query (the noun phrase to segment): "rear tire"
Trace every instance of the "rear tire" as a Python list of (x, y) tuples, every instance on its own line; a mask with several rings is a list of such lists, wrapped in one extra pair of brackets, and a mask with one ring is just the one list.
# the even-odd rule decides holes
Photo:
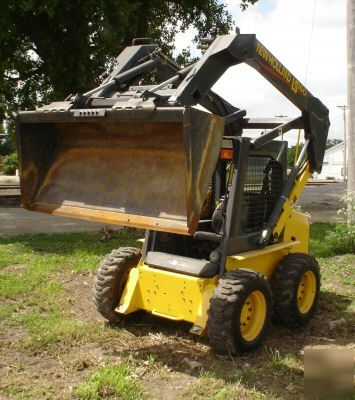
[(283, 258), (276, 268), (271, 282), (273, 297), (273, 314), (272, 318), (273, 322), (279, 322), (289, 327), (293, 327), (302, 326), (308, 323), (315, 313), (318, 302), (320, 287), (320, 278), (319, 265), (314, 257), (303, 253), (291, 253)]
[(234, 355), (252, 351), (260, 345), (265, 335), (266, 328), (270, 320), (272, 304), (271, 290), (267, 281), (263, 275), (253, 270), (241, 269), (226, 273), (219, 281), (210, 302), (210, 307), (208, 313), (207, 330), (210, 342), (214, 351), (219, 354), (227, 354)]
[(115, 310), (119, 302), (127, 281), (130, 270), (137, 265), (141, 257), (141, 250), (133, 247), (123, 247), (114, 250), (103, 259), (97, 271), (93, 287), (93, 300), (96, 307), (99, 312), (104, 318), (113, 323), (118, 323), (121, 319), (121, 317)]

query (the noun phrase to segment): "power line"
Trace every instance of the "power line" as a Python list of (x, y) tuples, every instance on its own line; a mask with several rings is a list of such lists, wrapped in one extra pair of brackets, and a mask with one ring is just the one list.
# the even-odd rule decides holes
[(313, 34), (315, 19), (316, 10), (317, 0), (314, 0), (313, 8), (313, 12), (312, 21), (310, 32), (310, 37), (308, 49), (307, 62), (306, 66), (305, 79), (305, 84), (307, 84), (308, 73), (310, 61), (310, 57), (312, 45)]

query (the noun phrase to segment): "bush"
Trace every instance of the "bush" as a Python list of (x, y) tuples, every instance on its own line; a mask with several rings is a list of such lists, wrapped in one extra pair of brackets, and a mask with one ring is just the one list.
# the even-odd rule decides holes
[(14, 152), (4, 157), (3, 166), (4, 173), (7, 175), (14, 175), (18, 166), (18, 156), (16, 152)]
[(334, 231), (328, 231), (326, 239), (327, 242), (331, 247), (334, 253), (338, 254), (355, 253), (355, 230), (353, 225), (349, 227), (346, 223), (341, 223), (336, 225)]
[(341, 200), (345, 206), (337, 212), (343, 219), (343, 223), (337, 224), (334, 231), (327, 231), (326, 241), (333, 251), (338, 254), (351, 253), (355, 253), (355, 191), (347, 195), (343, 196)]
[[(10, 142), (6, 141), (0, 139), (0, 156), (5, 156), (13, 152), (14, 150), (14, 149)], [(1, 134), (1, 130), (0, 132)]]

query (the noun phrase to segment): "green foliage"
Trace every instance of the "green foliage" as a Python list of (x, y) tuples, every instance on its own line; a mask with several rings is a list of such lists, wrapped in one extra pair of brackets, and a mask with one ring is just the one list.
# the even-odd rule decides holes
[(0, 121), (0, 155), (3, 156), (9, 154), (15, 150), (12, 145), (9, 139), (9, 136), (6, 135), (6, 130), (5, 132), (4, 126), (1, 120)]
[(250, 4), (253, 5), (257, 2), (259, 1), (257, 0), (241, 0), (241, 7), (244, 12), (248, 7)]
[[(0, 121), (11, 121), (16, 111), (32, 109), (42, 104), (66, 98), (69, 94), (81, 93), (98, 85), (105, 78), (115, 62), (115, 57), (136, 37), (152, 37), (164, 51), (171, 55), (174, 49), (174, 40), (177, 33), (193, 26), (197, 31), (195, 42), (201, 37), (228, 33), (232, 26), (232, 18), (222, 1), (216, 0), (115, 0), (78, 0), (74, 2), (67, 0), (2, 0), (0, 4), (0, 96)], [(178, 56), (180, 63), (186, 64), (189, 53), (188, 49)], [(14, 132), (9, 125), (9, 134), (14, 142)], [(243, 5), (256, 2), (254, 0), (243, 0)]]
[(344, 142), (342, 141), (344, 140), (335, 138), (333, 139), (327, 139), (326, 145), (326, 149), (330, 148), (338, 144)]
[(77, 388), (76, 395), (79, 399), (84, 400), (114, 399), (131, 400), (143, 399), (146, 397), (142, 388), (138, 386), (131, 376), (129, 365), (125, 363), (119, 363), (121, 364), (101, 367), (99, 370), (90, 376), (86, 383), (80, 384)]
[(339, 254), (355, 253), (355, 230), (354, 226), (348, 226), (346, 223), (336, 224), (334, 231), (329, 231), (326, 240), (328, 244), (332, 249), (334, 253)]
[[(11, 149), (11, 153), (15, 151), (17, 147), (16, 144), (17, 142), (15, 132), (15, 123), (14, 119), (7, 119), (6, 122), (5, 129), (6, 133), (5, 142), (7, 145)], [(1, 95), (1, 87), (0, 89), (0, 97)], [(0, 108), (0, 112), (1, 114), (1, 110)]]
[(329, 257), (335, 255), (334, 251), (332, 249), (329, 245), (325, 240), (325, 238), (330, 230), (334, 230), (336, 225), (335, 223), (312, 223), (310, 226), (310, 254), (318, 258), (324, 258)]
[[(287, 168), (291, 168), (294, 164), (296, 152), (296, 145), (295, 145), (288, 148), (287, 157)], [(298, 155), (299, 155), (303, 147), (303, 143), (301, 143), (299, 147)]]
[(0, 155), (3, 156), (7, 155), (13, 152), (14, 150), (13, 146), (8, 142), (10, 141), (5, 140), (1, 140), (1, 137), (0, 139)]
[(327, 232), (326, 241), (328, 244), (336, 254), (343, 254), (350, 253), (355, 254), (355, 191), (347, 195), (343, 196), (341, 200), (344, 204), (343, 208), (338, 211), (338, 213), (343, 219), (343, 223), (337, 224), (334, 230)]
[(18, 166), (18, 156), (17, 152), (16, 152), (9, 154), (4, 157), (3, 166), (4, 173), (7, 175), (14, 175)]

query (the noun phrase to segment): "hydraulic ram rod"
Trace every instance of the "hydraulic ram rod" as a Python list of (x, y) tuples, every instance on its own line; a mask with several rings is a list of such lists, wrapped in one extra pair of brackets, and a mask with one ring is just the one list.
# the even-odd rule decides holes
[(135, 76), (140, 74), (149, 70), (159, 62), (159, 57), (147, 61), (122, 73), (118, 75), (112, 80), (85, 93), (82, 96), (89, 97), (101, 90), (111, 87), (114, 87), (116, 84), (132, 78)]

